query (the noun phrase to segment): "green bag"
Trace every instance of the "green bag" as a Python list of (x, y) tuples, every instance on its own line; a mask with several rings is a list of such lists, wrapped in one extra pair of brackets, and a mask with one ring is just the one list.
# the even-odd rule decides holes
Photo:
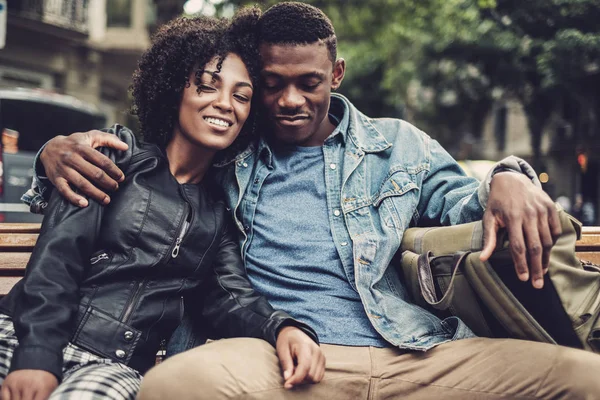
[(479, 256), (483, 246), (483, 230), (481, 221), (467, 224), (445, 227), (423, 228), (410, 228), (405, 232), (402, 243), (401, 265), (403, 277), (415, 303), (431, 311), (442, 318), (452, 315), (459, 317), (477, 336), (492, 337), (507, 337), (558, 344), (600, 352), (600, 267), (582, 262), (575, 257), (575, 243), (581, 235), (581, 224), (561, 209), (558, 210), (563, 232), (551, 251), (549, 270), (545, 276), (543, 289), (534, 289), (530, 282), (520, 282), (517, 277), (504, 233), (499, 234), (496, 250), (487, 262), (480, 262)]

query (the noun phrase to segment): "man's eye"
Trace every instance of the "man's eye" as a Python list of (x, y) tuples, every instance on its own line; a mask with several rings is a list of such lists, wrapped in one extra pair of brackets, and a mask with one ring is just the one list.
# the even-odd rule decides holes
[(315, 81), (317, 82), (312, 81), (310, 82), (306, 82), (302, 85), (304, 86), (305, 90), (314, 90), (323, 82), (319, 81)]
[(274, 90), (278, 88), (279, 87), (279, 83), (277, 82), (266, 80), (268, 81), (263, 81), (263, 88), (267, 90)]

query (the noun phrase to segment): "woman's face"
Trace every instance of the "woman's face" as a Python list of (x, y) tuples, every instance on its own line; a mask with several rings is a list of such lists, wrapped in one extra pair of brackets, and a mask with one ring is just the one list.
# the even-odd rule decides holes
[(214, 58), (206, 64), (200, 77), (199, 92), (196, 84), (195, 69), (189, 76), (190, 86), (184, 89), (179, 111), (179, 118), (175, 131), (175, 135), (193, 144), (209, 150), (219, 151), (229, 147), (238, 135), (249, 114), (253, 88), (249, 74), (244, 64), (238, 55), (231, 53), (223, 60), (220, 72), (214, 75), (217, 70), (218, 58)]

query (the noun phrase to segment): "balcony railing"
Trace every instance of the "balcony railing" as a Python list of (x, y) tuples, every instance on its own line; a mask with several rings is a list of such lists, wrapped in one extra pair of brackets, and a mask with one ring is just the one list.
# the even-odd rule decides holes
[(91, 0), (23, 0), (19, 1), (8, 1), (8, 12), (13, 15), (32, 20), (39, 21), (82, 33), (87, 34), (89, 29), (88, 24), (88, 8)]

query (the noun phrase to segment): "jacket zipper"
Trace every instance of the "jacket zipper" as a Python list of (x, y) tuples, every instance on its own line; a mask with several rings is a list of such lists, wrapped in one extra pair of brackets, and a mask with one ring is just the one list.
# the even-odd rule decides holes
[(105, 252), (91, 258), (90, 260), (90, 264), (93, 265), (99, 262), (100, 261), (109, 259), (109, 257), (107, 253)]
[(145, 280), (136, 283), (136, 288), (133, 296), (126, 309), (122, 319), (123, 323), (128, 323), (129, 319), (140, 296), (145, 283)]
[[(177, 237), (174, 248), (172, 249), (171, 256), (172, 258), (176, 258), (179, 254), (180, 245), (189, 227), (192, 218), (193, 212), (190, 205), (185, 196), (184, 192), (180, 189), (183, 197), (186, 204), (187, 210), (183, 223), (181, 226), (178, 237)], [(143, 288), (145, 284), (145, 280), (136, 283), (136, 288), (134, 294), (125, 311), (122, 319), (123, 323), (128, 323), (129, 319), (140, 296)]]
[(190, 225), (193, 215), (193, 211), (185, 193), (180, 184), (179, 190), (186, 204), (186, 213), (179, 231), (179, 233), (174, 246), (171, 253), (171, 256), (173, 259), (178, 257), (180, 249), (181, 244)]
[(191, 212), (191, 208), (188, 203), (187, 208), (187, 213), (185, 217), (185, 219), (181, 228), (178, 236), (176, 240), (175, 245), (171, 253), (172, 258), (177, 258), (179, 254), (181, 244), (185, 235), (186, 234), (190, 224)]
[(180, 319), (179, 317), (180, 324), (183, 319), (184, 315), (184, 298), (182, 295), (180, 298)]
[(156, 355), (155, 363), (158, 364), (164, 361), (166, 354), (166, 339), (162, 339), (160, 342), (159, 349)]

